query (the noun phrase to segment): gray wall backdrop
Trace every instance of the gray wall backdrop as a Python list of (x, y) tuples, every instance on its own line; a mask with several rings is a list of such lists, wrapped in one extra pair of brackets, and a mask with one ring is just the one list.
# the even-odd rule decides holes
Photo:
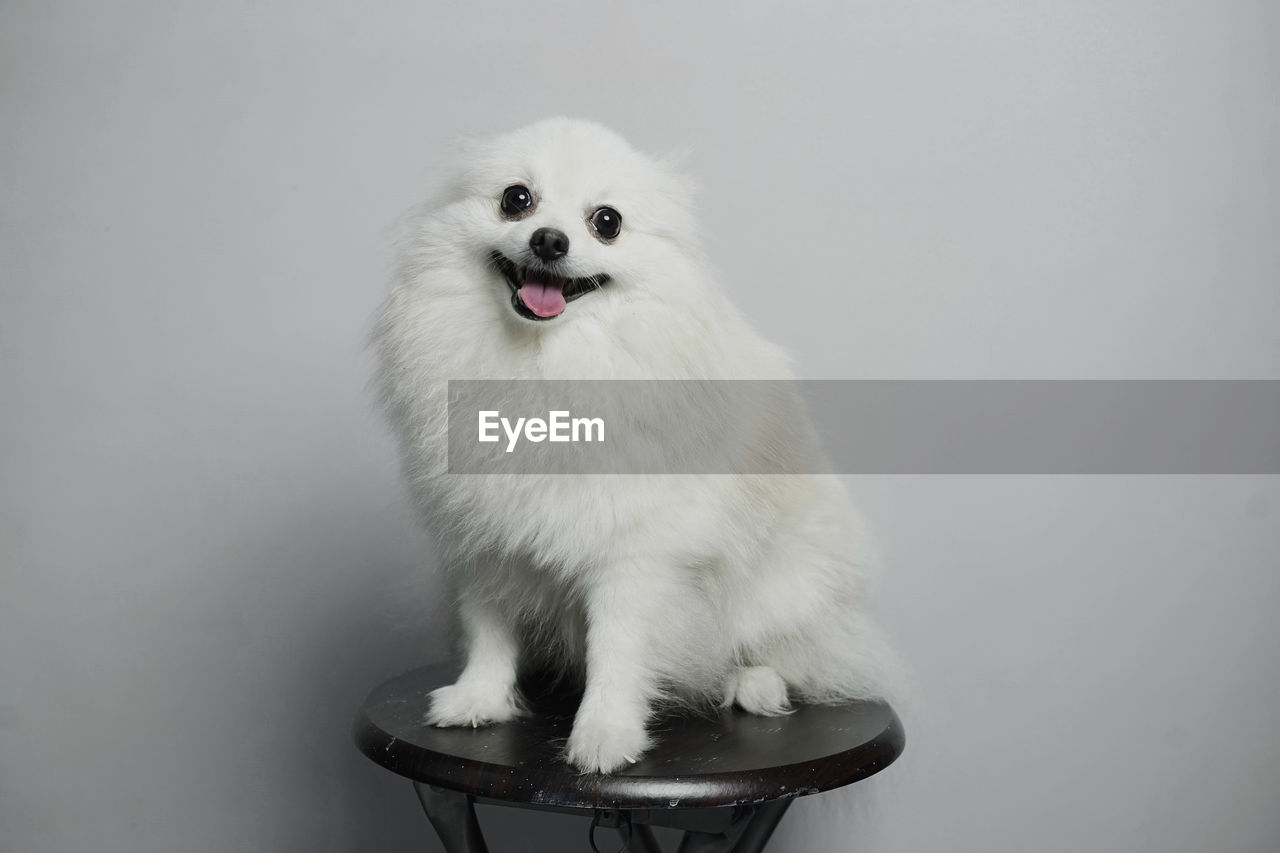
[[(761, 329), (793, 350), (802, 376), (818, 378), (1280, 378), (1280, 6), (1272, 2), (898, 2), (818, 5), (576, 4), (9, 2), (0, 11), (0, 849), (21, 853), (84, 851), (385, 851), (437, 849), (408, 787), (366, 761), (347, 742), (350, 717), (370, 684), (442, 653), (429, 554), (407, 510), (388, 437), (370, 411), (364, 334), (388, 281), (392, 224), (422, 194), (447, 139), (561, 113), (599, 118), (651, 151), (690, 145), (714, 258)], [(886, 616), (921, 685), (907, 757), (865, 788), (877, 851), (1273, 851), (1280, 842), (1279, 631), (1280, 485), (1274, 477), (1094, 477), (862, 477), (849, 480), (889, 546)], [(566, 819), (487, 812), (504, 850), (582, 849), (583, 829)], [(837, 852), (851, 843), (841, 815), (818, 797), (793, 811), (774, 850)]]

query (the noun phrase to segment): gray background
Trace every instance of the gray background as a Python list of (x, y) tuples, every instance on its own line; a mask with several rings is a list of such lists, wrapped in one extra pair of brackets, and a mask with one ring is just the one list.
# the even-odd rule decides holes
[[(346, 740), (350, 715), (371, 683), (441, 653), (428, 554), (405, 504), (388, 438), (370, 411), (363, 337), (388, 280), (392, 224), (423, 192), (447, 139), (562, 112), (601, 119), (651, 151), (691, 144), (712, 255), (760, 328), (791, 349), (805, 378), (1280, 378), (1280, 67), (1276, 3), (955, 3), (938, 1), (826, 6), (615, 4), (2, 3), (0, 13), (0, 848), (7, 852), (436, 850), (408, 788), (358, 756)], [(859, 477), (850, 481), (889, 546), (886, 617), (921, 685), (906, 758), (862, 790), (877, 851), (1269, 851), (1280, 843), (1277, 631), (1280, 488), (1275, 477)], [(814, 798), (794, 809), (774, 850), (844, 850), (850, 841), (833, 798)], [(579, 849), (582, 828), (559, 818), (489, 813), (509, 851)]]

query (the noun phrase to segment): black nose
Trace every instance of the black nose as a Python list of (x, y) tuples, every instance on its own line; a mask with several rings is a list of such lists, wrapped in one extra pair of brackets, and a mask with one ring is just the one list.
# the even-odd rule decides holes
[(566, 234), (557, 229), (542, 227), (533, 232), (529, 242), (530, 248), (542, 261), (552, 261), (563, 257), (569, 249), (569, 240)]

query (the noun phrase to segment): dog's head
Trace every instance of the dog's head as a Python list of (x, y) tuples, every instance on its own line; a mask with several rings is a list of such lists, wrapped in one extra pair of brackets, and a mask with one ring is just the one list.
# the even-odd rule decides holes
[(443, 202), (424, 223), (425, 232), (417, 234), (418, 253), (426, 265), (465, 266), (473, 274), (433, 284), (446, 290), (440, 298), (458, 309), (501, 301), (511, 322), (549, 327), (573, 322), (575, 313), (600, 317), (656, 300), (678, 299), (678, 289), (688, 288), (697, 259), (687, 183), (663, 162), (644, 156), (611, 131), (595, 123), (552, 118), (495, 138), (467, 142), (462, 153), (462, 167), (445, 191)]

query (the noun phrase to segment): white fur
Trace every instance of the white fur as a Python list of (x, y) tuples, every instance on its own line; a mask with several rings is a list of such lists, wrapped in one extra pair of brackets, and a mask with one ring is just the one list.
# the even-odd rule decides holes
[[(462, 476), (445, 473), (445, 380), (483, 378), (578, 379), (789, 378), (784, 355), (754, 332), (700, 259), (687, 184), (663, 163), (639, 154), (615, 134), (595, 124), (554, 118), (466, 148), (454, 180), (409, 228), (398, 277), (377, 329), (382, 397), (401, 438), (405, 468), (426, 522), (441, 544), (467, 661), (457, 683), (434, 693), (430, 720), (439, 725), (477, 725), (509, 719), (521, 711), (514, 679), (521, 663), (536, 656), (585, 673), (585, 689), (566, 754), (582, 770), (609, 772), (636, 760), (651, 742), (645, 724), (659, 701), (734, 702), (754, 713), (785, 714), (791, 701), (827, 701), (884, 695), (892, 681), (893, 658), (867, 608), (873, 562), (867, 538), (836, 478), (802, 475)], [(609, 274), (612, 282), (570, 303), (562, 316), (543, 323), (523, 319), (512, 310), (509, 288), (487, 259), (494, 248), (520, 263), (533, 229), (556, 226), (570, 236), (569, 275)], [(793, 411), (763, 415), (741, 452), (763, 459), (785, 444)], [(498, 198), (516, 182), (532, 187), (540, 200), (532, 216), (512, 223), (500, 215)], [(621, 211), (624, 231), (611, 245), (591, 237), (586, 218), (603, 203)], [(667, 398), (636, 401), (662, 417), (680, 418)]]

